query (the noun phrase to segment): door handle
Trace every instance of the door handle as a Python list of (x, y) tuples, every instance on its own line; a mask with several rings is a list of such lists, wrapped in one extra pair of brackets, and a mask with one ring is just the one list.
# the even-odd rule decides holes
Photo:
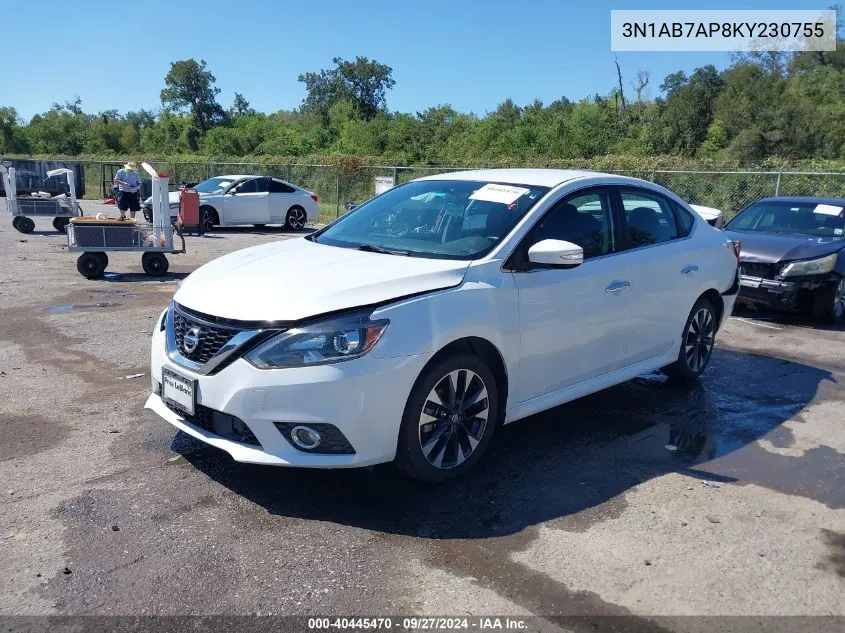
[(631, 286), (630, 282), (626, 281), (615, 281), (605, 288), (605, 292), (617, 293)]
[(681, 273), (685, 275), (688, 275), (699, 270), (699, 267), (696, 265), (688, 265), (682, 269)]

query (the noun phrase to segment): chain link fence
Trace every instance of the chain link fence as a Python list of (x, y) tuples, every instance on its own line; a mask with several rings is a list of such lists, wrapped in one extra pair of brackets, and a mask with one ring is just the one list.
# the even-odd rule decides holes
[[(169, 173), (174, 188), (183, 182), (195, 183), (210, 177), (232, 174), (262, 174), (280, 178), (319, 195), (320, 222), (328, 222), (343, 214), (346, 202), (361, 203), (375, 194), (375, 177), (390, 177), (396, 185), (421, 177), (468, 167), (367, 165), (285, 164), (234, 162), (193, 162), (149, 161), (155, 169)], [(671, 170), (651, 170), (647, 169), (613, 170), (602, 171), (653, 181), (675, 192), (688, 202), (721, 209), (727, 220), (749, 203), (763, 197), (778, 195), (845, 197), (845, 172), (798, 172)], [(95, 198), (109, 195), (114, 174), (123, 162), (82, 162), (85, 171), (86, 197)], [(578, 167), (591, 169), (588, 161)]]

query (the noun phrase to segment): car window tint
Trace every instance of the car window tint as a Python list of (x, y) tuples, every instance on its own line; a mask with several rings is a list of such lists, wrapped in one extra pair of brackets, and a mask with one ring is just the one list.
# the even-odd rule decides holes
[(275, 179), (271, 179), (269, 191), (272, 193), (294, 193), (294, 188), (281, 181)]
[(245, 181), (236, 187), (236, 192), (239, 194), (254, 193), (258, 192), (258, 179), (253, 178), (249, 180)]
[(615, 247), (614, 241), (613, 218), (608, 192), (604, 190), (593, 190), (586, 193), (577, 193), (556, 204), (537, 225), (532, 242), (536, 243), (546, 239), (556, 239), (574, 243), (583, 249), (585, 259), (611, 253)]
[(694, 223), (694, 217), (685, 209), (675, 202), (672, 202), (673, 209), (674, 208), (680, 236), (684, 237), (689, 235)]
[(633, 248), (665, 242), (676, 239), (680, 236), (670, 202), (662, 196), (642, 190), (629, 189), (620, 191), (627, 225), (630, 244)]

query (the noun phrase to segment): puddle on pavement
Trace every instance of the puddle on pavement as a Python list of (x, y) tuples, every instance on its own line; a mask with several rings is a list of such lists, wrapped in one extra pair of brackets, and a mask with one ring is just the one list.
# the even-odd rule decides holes
[(58, 304), (49, 307), (47, 311), (52, 314), (61, 314), (71, 312), (77, 310), (81, 310), (113, 307), (120, 306), (120, 303), (112, 302), (99, 302), (95, 303), (75, 304)]
[(830, 550), (826, 561), (819, 564), (820, 568), (830, 571), (836, 574), (840, 577), (845, 578), (845, 534), (832, 531), (826, 529), (822, 529), (823, 539)]
[(26, 415), (2, 415), (0, 419), (0, 461), (8, 460), (33, 455), (58, 445), (70, 435), (69, 427), (59, 422), (38, 416)]

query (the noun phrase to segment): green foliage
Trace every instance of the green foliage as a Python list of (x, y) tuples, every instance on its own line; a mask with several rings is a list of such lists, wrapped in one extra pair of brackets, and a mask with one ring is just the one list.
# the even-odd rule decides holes
[(355, 104), (361, 117), (366, 120), (370, 120), (386, 109), (386, 94), (395, 84), (392, 75), (392, 68), (373, 60), (359, 56), (353, 61), (347, 61), (339, 57), (333, 58), (334, 68), (322, 70), (318, 73), (310, 72), (299, 75), (298, 80), (306, 85), (307, 96), (303, 102), (303, 109), (325, 113), (336, 103), (349, 100)]
[(205, 62), (191, 59), (172, 62), (161, 95), (165, 109), (157, 113), (145, 111), (85, 113), (79, 98), (54, 107), (23, 124), (12, 107), (0, 108), (0, 153), (103, 157), (197, 155), (219, 159), (243, 157), (265, 163), (312, 159), (322, 163), (353, 154), (396, 165), (583, 165), (587, 159), (596, 167), (608, 156), (616, 166), (622, 155), (641, 165), (645, 157), (669, 156), (673, 164), (694, 160), (696, 165), (773, 166), (810, 160), (845, 161), (845, 43), (839, 42), (838, 51), (740, 55), (722, 72), (711, 66), (671, 74), (662, 81), (660, 97), (650, 100), (644, 96), (648, 73), (636, 73), (635, 98), (623, 100), (619, 89), (576, 102), (562, 98), (546, 105), (538, 101), (523, 106), (507, 99), (485, 116), (457, 112), (446, 103), (414, 113), (389, 112), (386, 107), (387, 92), (395, 85), (390, 67), (361, 56), (350, 62), (336, 57), (332, 68), (300, 75), (308, 94), (299, 110), (257, 113), (242, 94), (236, 92), (232, 106), (225, 110), (215, 101), (219, 92)]
[(171, 67), (165, 78), (165, 87), (160, 94), (161, 101), (165, 108), (171, 108), (177, 112), (191, 112), (196, 125), (201, 132), (205, 132), (215, 125), (220, 123), (224, 117), (224, 112), (221, 106), (216, 102), (216, 96), (221, 90), (213, 85), (216, 80), (213, 74), (206, 70), (206, 60), (189, 59), (172, 62)]

